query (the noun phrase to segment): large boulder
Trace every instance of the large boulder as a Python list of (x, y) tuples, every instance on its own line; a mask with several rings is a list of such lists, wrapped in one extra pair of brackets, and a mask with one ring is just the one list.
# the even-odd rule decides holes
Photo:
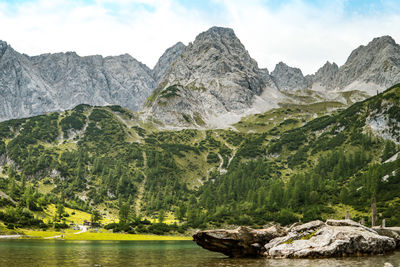
[(256, 230), (248, 227), (240, 227), (234, 230), (210, 230), (197, 232), (193, 237), (195, 242), (202, 247), (215, 252), (219, 252), (231, 257), (251, 257), (262, 256), (270, 258), (309, 258), (336, 257), (356, 255), (372, 255), (381, 254), (392, 251), (399, 246), (400, 236), (400, 229), (394, 228), (388, 228), (372, 229), (350, 220), (327, 220), (325, 223), (318, 220), (302, 224), (295, 224), (286, 229), (279, 226), (272, 226), (266, 229), (260, 229)]
[(266, 229), (260, 229), (258, 230), (243, 226), (233, 230), (223, 230), (225, 229), (200, 231), (193, 235), (193, 238), (196, 243), (202, 247), (211, 251), (222, 253), (230, 257), (253, 257), (260, 256), (264, 250), (264, 244), (277, 237), (283, 236), (287, 233), (284, 229), (278, 226), (272, 226)]
[(385, 228), (374, 228), (375, 231), (380, 235), (389, 237), (394, 239), (396, 243), (396, 248), (400, 248), (400, 228), (398, 227), (387, 227)]
[(379, 235), (376, 231), (349, 220), (329, 220), (324, 224), (319, 224), (319, 230), (317, 226), (313, 232), (309, 233), (309, 227), (302, 227), (307, 230), (300, 232), (296, 232), (292, 230), (287, 236), (274, 239), (265, 245), (265, 249), (264, 256), (272, 258), (308, 258), (335, 257), (351, 255), (374, 254), (381, 254), (386, 252), (393, 251), (396, 247), (396, 243), (393, 238)]

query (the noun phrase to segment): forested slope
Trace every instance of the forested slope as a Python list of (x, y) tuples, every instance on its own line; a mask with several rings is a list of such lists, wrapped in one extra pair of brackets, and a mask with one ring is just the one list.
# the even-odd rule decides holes
[(141, 121), (138, 115), (118, 106), (100, 107), (80, 105), (72, 110), (60, 113), (52, 113), (25, 119), (12, 120), (0, 123), (0, 221), (18, 226), (51, 224), (63, 218), (46, 221), (40, 213), (50, 205), (63, 206), (81, 210), (107, 217), (117, 216), (124, 222), (125, 228), (134, 231), (143, 230), (143, 225), (137, 225), (138, 217), (153, 219), (175, 218), (180, 226), (197, 228), (215, 227), (224, 224), (242, 224), (260, 226), (270, 221), (288, 224), (298, 220), (307, 221), (318, 218), (343, 217), (348, 210), (354, 219), (368, 218), (371, 199), (376, 196), (381, 219), (386, 218), (387, 225), (400, 225), (400, 160), (394, 155), (399, 151), (400, 121), (400, 86), (398, 85), (374, 97), (355, 104), (347, 109), (328, 115), (327, 109), (315, 113), (306, 107), (282, 108), (245, 118), (229, 130), (209, 130), (187, 129), (176, 131), (159, 130), (150, 123)]

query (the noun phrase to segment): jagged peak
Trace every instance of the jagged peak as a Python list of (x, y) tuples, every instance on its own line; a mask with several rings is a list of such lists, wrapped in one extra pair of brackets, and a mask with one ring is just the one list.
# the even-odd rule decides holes
[(207, 40), (226, 39), (233, 40), (237, 39), (238, 40), (237, 36), (235, 34), (233, 29), (229, 28), (220, 27), (214, 26), (206, 31), (201, 33), (195, 38), (195, 42), (197, 42), (203, 40)]
[(361, 55), (365, 55), (367, 53), (372, 56), (382, 51), (389, 46), (394, 47), (400, 48), (400, 47), (391, 36), (386, 35), (386, 36), (377, 37), (375, 38), (366, 45), (362, 45), (357, 48), (357, 49), (353, 50), (346, 62), (346, 64), (353, 61), (356, 58)]
[(328, 61), (323, 65), (323, 69), (325, 67), (331, 67), (338, 68), (338, 65), (334, 62), (330, 63), (332, 62)]
[(1, 57), (9, 46), (7, 43), (7, 42), (0, 40), (0, 55)]
[(178, 42), (166, 50), (167, 51), (179, 48), (182, 48), (186, 46), (181, 42), (180, 41)]
[(384, 35), (386, 36), (377, 37), (373, 39), (373, 40), (369, 42), (367, 46), (375, 45), (379, 45), (386, 44), (396, 45), (396, 43), (394, 39), (390, 36), (388, 35)]
[(177, 43), (165, 50), (165, 51), (161, 56), (152, 70), (152, 74), (157, 84), (158, 84), (165, 74), (171, 65), (180, 55), (185, 48), (186, 46), (181, 42), (177, 42)]
[(322, 71), (329, 70), (334, 70), (335, 72), (338, 71), (339, 67), (338, 66), (335, 62), (332, 63), (328, 61), (316, 72), (318, 73)]
[(300, 72), (303, 76), (301, 69), (294, 67), (292, 67), (281, 61), (275, 66), (275, 67), (271, 74), (272, 76), (274, 72), (275, 73), (279, 72), (283, 70), (292, 70), (298, 72)]
[(234, 30), (232, 28), (216, 26), (214, 26), (210, 28), (206, 31), (204, 32), (203, 33), (223, 35), (228, 34), (228, 35), (233, 34), (234, 34)]

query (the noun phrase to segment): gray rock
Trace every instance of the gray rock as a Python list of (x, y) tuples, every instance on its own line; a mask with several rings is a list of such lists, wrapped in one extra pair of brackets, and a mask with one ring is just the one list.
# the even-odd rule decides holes
[(312, 231), (321, 227), (324, 225), (325, 225), (325, 223), (319, 220), (315, 220), (317, 221), (313, 221), (300, 225), (296, 226), (292, 228), (291, 227), (291, 232), (302, 233), (306, 231)]
[(98, 56), (81, 57), (73, 52), (50, 54), (45, 54), (38, 56), (30, 57), (19, 53), (3, 42), (0, 45), (1, 56), (0, 61), (0, 120), (36, 115), (52, 111), (69, 109), (79, 104), (84, 103), (94, 105), (103, 105), (116, 104), (137, 111), (141, 104), (150, 94), (155, 85), (150, 69), (130, 56), (126, 55), (105, 58)]
[(179, 57), (183, 50), (184, 50), (185, 46), (182, 42), (178, 42), (178, 43), (171, 47), (167, 49), (164, 53), (160, 58), (155, 66), (152, 71), (155, 80), (157, 86), (163, 77), (172, 63)]
[(384, 37), (375, 38), (366, 46), (361, 46), (354, 50), (349, 57), (344, 65), (340, 67), (337, 76), (336, 87), (343, 88), (356, 81), (375, 84), (385, 89), (399, 82), (400, 82), (400, 46), (389, 36), (382, 36)]
[(396, 247), (399, 248), (400, 248), (400, 228), (398, 227), (387, 227), (385, 228), (377, 227), (373, 229), (380, 235), (385, 236), (392, 238), (396, 241)]
[(400, 82), (400, 46), (389, 36), (382, 36), (384, 37), (375, 38), (365, 46), (363, 45), (352, 51), (345, 64), (339, 68), (335, 63), (331, 64), (328, 62), (312, 76), (313, 90), (321, 87), (329, 90), (333, 89), (341, 91), (345, 91), (358, 90), (372, 95), (389, 87)]
[(303, 75), (301, 70), (297, 68), (290, 67), (284, 63), (281, 62), (276, 65), (274, 70), (271, 74), (272, 78), (279, 90), (289, 91), (305, 89), (309, 86), (309, 82), (307, 80)]
[[(164, 125), (185, 126), (195, 125), (199, 126), (208, 124), (212, 118), (218, 118), (222, 115), (230, 112), (239, 113), (251, 107), (254, 101), (254, 97), (261, 94), (267, 86), (269, 77), (265, 70), (260, 71), (255, 60), (251, 58), (243, 45), (230, 28), (213, 27), (197, 36), (194, 42), (189, 44), (171, 66), (150, 99), (145, 105), (146, 112)], [(173, 88), (178, 88), (179, 93), (173, 94), (167, 94)]]
[[(389, 35), (373, 39), (368, 45), (359, 47), (353, 51), (344, 65), (339, 68), (335, 63), (327, 63), (314, 74), (304, 77), (300, 69), (292, 68), (281, 62), (277, 65), (272, 73), (265, 69), (260, 69), (231, 29), (214, 27), (197, 36), (195, 41), (186, 47), (181, 42), (166, 50), (153, 70), (128, 55), (112, 57), (93, 56), (81, 57), (74, 52), (41, 55), (33, 57), (18, 53), (5, 42), (0, 41), (0, 120), (31, 116), (53, 111), (69, 109), (79, 104), (103, 105), (116, 104), (135, 111), (139, 110), (147, 98), (143, 111), (144, 117), (151, 118), (160, 125), (181, 127), (224, 126), (237, 122), (242, 116), (254, 113), (264, 112), (281, 104), (307, 104), (326, 101), (334, 101), (349, 105), (400, 82), (400, 47)], [(173, 86), (179, 89), (179, 94), (162, 94)], [(343, 91), (352, 91), (345, 98)]]
[(196, 243), (206, 249), (217, 252), (220, 252), (231, 257), (247, 257), (262, 256), (272, 258), (306, 258), (337, 257), (368, 254), (373, 255), (380, 254), (392, 251), (396, 248), (396, 242), (392, 235), (398, 236), (393, 231), (384, 235), (380, 235), (375, 231), (350, 220), (329, 220), (325, 223), (318, 221), (314, 221), (301, 225), (295, 225), (286, 230), (278, 226), (273, 226), (266, 229), (255, 230), (247, 227), (240, 227), (235, 230), (210, 230), (197, 232), (193, 237)]
[(72, 108), (80, 103), (84, 103), (92, 105), (106, 105), (115, 104), (120, 105), (132, 110), (138, 110), (141, 104), (150, 94), (152, 89), (155, 85), (154, 79), (152, 78), (150, 69), (127, 54), (113, 57), (90, 56), (86, 57), (81, 57), (72, 51), (67, 53), (47, 54), (30, 58), (33, 65), (40, 73), (42, 78), (53, 92), (55, 96), (54, 100), (62, 110)]
[(13, 49), (6, 43), (0, 41), (0, 121), (13, 118), (26, 117), (53, 111), (70, 109), (81, 103), (93, 105), (120, 105), (136, 112), (156, 86), (158, 79), (160, 79), (183, 48), (183, 44), (179, 43), (166, 51), (157, 64), (154, 70), (150, 70), (148, 67), (127, 54), (112, 57), (92, 56), (81, 57), (74, 52), (47, 54), (31, 57), (19, 53)]
[(324, 66), (319, 69), (311, 79), (313, 83), (318, 83), (322, 86), (326, 87), (328, 89), (333, 89), (337, 76), (339, 69), (336, 63), (331, 63), (327, 61)]
[(269, 249), (265, 252), (264, 256), (272, 258), (308, 258), (331, 257), (336, 257), (367, 254), (380, 254), (394, 250), (396, 245), (393, 239), (385, 236), (381, 236), (371, 231), (367, 231), (361, 227), (345, 226), (334, 226), (326, 225), (308, 238), (300, 239), (288, 242), (282, 243)]
[(193, 239), (199, 246), (212, 251), (219, 252), (231, 257), (250, 257), (259, 256), (263, 249), (263, 245), (272, 239), (285, 234), (285, 230), (277, 226), (268, 227), (270, 228), (258, 230), (247, 227), (240, 227), (234, 230), (223, 230), (225, 229), (200, 231), (193, 235)]
[(315, 220), (317, 221), (313, 221), (303, 224), (301, 224), (297, 223), (288, 228), (288, 234), (285, 236), (279, 237), (272, 240), (264, 246), (265, 250), (268, 251), (270, 249), (279, 245), (286, 242), (292, 242), (293, 240), (297, 240), (302, 238), (313, 233), (317, 230), (326, 225), (325, 224), (325, 223), (319, 220)]

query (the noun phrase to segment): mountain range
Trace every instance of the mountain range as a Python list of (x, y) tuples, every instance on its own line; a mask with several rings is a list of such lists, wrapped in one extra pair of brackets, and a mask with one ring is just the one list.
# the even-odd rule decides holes
[(194, 41), (186, 46), (180, 42), (165, 51), (153, 69), (146, 66), (127, 54), (113, 57), (92, 56), (80, 57), (74, 52), (47, 54), (31, 57), (16, 51), (5, 42), (0, 42), (0, 120), (32, 116), (53, 111), (66, 110), (83, 103), (100, 106), (109, 105), (119, 105), (134, 111), (139, 111), (141, 118), (151, 120), (161, 127), (226, 127), (237, 122), (245, 115), (259, 113), (287, 104), (306, 104), (322, 102), (338, 102), (345, 106), (373, 95), (400, 81), (400, 46), (389, 36), (375, 38), (365, 46), (360, 46), (352, 52), (343, 66), (328, 62), (314, 74), (304, 76), (300, 69), (291, 67), (282, 62), (278, 63), (272, 72), (258, 66), (257, 62), (252, 58), (232, 29), (217, 27), (213, 27), (198, 35)]

